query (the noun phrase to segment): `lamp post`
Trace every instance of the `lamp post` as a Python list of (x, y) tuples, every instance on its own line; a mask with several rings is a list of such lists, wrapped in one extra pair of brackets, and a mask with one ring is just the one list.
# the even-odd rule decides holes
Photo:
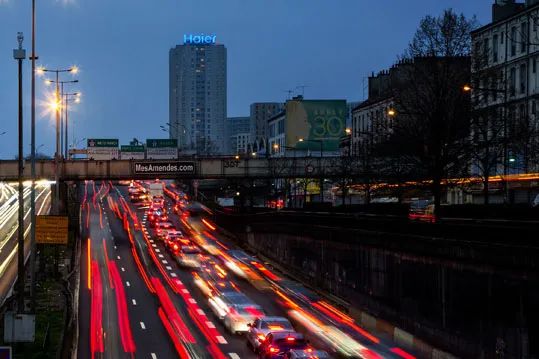
[(64, 135), (65, 133), (64, 148), (64, 158), (67, 159), (68, 157), (68, 105), (70, 101), (77, 103), (81, 102), (80, 101), (80, 95), (79, 91), (74, 93), (64, 93), (65, 115), (64, 120), (65, 128)]
[[(64, 108), (65, 110), (65, 116), (67, 116), (67, 106), (62, 106), (64, 98), (64, 84), (78, 83), (80, 80), (73, 80), (69, 81), (59, 81), (60, 85), (60, 117), (60, 152), (64, 158), (67, 158), (67, 125), (66, 120), (64, 116)], [(51, 84), (57, 82), (54, 80), (50, 80), (49, 79), (45, 80), (45, 84)]]
[(24, 223), (23, 168), (24, 155), (23, 150), (23, 109), (22, 86), (22, 65), (26, 55), (25, 51), (22, 47), (22, 43), (24, 38), (22, 32), (17, 33), (18, 48), (12, 51), (14, 58), (18, 63), (18, 242), (18, 266), (17, 289), (17, 313), (24, 313), (24, 283), (25, 279), (24, 258)]
[(61, 106), (60, 104), (61, 100), (59, 92), (59, 87), (60, 83), (58, 74), (68, 72), (75, 74), (78, 72), (78, 68), (75, 66), (72, 67), (67, 69), (53, 69), (40, 68), (37, 70), (38, 74), (42, 74), (46, 72), (50, 72), (55, 73), (55, 81), (56, 85), (55, 96), (55, 108), (54, 108), (56, 116), (56, 140), (55, 163), (55, 198), (54, 202), (53, 209), (54, 214), (58, 215), (60, 210), (60, 198), (59, 194), (60, 190), (60, 180), (59, 176), (60, 172), (60, 160), (61, 156), (60, 141), (60, 114)]

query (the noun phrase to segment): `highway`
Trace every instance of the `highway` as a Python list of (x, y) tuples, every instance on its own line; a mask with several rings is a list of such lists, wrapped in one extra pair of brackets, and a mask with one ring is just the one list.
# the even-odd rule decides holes
[[(3, 303), (5, 299), (9, 296), (17, 277), (17, 245), (18, 221), (18, 210), (19, 208), (17, 186), (16, 184), (0, 183), (0, 303)], [(38, 182), (36, 186), (36, 210), (37, 214), (47, 214), (50, 209), (51, 194), (49, 183), (45, 182)], [(24, 213), (25, 229), (24, 233), (25, 239), (25, 259), (28, 259), (30, 252), (29, 234), (31, 229), (30, 216), (30, 187), (26, 185), (23, 192), (24, 204)]]
[[(254, 352), (248, 347), (245, 335), (231, 333), (212, 309), (218, 301), (219, 286), (244, 294), (255, 303), (257, 307), (248, 308), (253, 316), (283, 316), (290, 320), (297, 331), (303, 333), (314, 348), (324, 350), (334, 357), (377, 358), (416, 358), (412, 355), (385, 338), (369, 332), (358, 326), (353, 319), (313, 292), (272, 269), (265, 263), (240, 251), (218, 231), (204, 207), (190, 202), (176, 214), (174, 210), (176, 190), (168, 185), (165, 200), (169, 219), (200, 252), (200, 267), (188, 269), (179, 265), (149, 223), (147, 206), (130, 202), (127, 185), (113, 185), (111, 181), (99, 182), (87, 181), (81, 194), (81, 202), (83, 250), (81, 255), (78, 358), (85, 358), (256, 358)], [(147, 182), (135, 186), (147, 187)]]

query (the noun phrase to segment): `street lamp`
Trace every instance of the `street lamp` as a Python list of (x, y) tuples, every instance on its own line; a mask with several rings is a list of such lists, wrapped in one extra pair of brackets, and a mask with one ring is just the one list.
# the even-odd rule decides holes
[(68, 156), (68, 104), (71, 100), (72, 101), (76, 103), (80, 103), (80, 95), (79, 91), (74, 93), (66, 93), (64, 94), (65, 98), (64, 100), (65, 106), (65, 121), (64, 119), (65, 127), (65, 131), (64, 150), (65, 154), (64, 155), (67, 160)]
[[(67, 127), (67, 123), (65, 118), (64, 120), (64, 113), (63, 109), (65, 108), (65, 116), (67, 116), (67, 104), (64, 106), (62, 106), (62, 102), (64, 99), (64, 84), (78, 83), (80, 81), (76, 79), (77, 80), (63, 81), (59, 81), (60, 87), (60, 128), (61, 128), (60, 135), (60, 152), (64, 147), (64, 153), (63, 157), (67, 158)], [(58, 81), (47, 79), (44, 82), (48, 85)], [(79, 70), (73, 70), (72, 73), (77, 73)], [(63, 135), (65, 130), (65, 136)]]
[[(55, 163), (55, 198), (54, 202), (53, 209), (54, 214), (58, 215), (60, 210), (60, 195), (59, 197), (60, 188), (59, 173), (60, 175), (59, 161), (61, 156), (60, 141), (60, 107), (58, 103), (55, 110), (56, 114), (56, 140)], [(56, 77), (55, 84), (56, 82), (55, 98), (56, 103), (60, 100), (59, 87), (60, 83), (59, 76), (60, 73), (65, 73), (67, 72), (76, 74), (78, 72), (78, 68), (74, 66), (67, 69), (48, 69), (41, 66), (37, 71), (38, 74), (43, 74), (47, 72), (55, 73)], [(34, 154), (35, 157), (35, 151)]]
[(301, 138), (298, 139), (299, 142), (312, 142), (319, 143), (320, 145), (320, 162), (319, 169), (320, 179), (319, 183), (320, 191), (320, 203), (324, 201), (323, 195), (324, 196), (323, 192), (324, 188), (324, 180), (322, 174), (322, 168), (323, 148), (323, 141), (321, 140), (313, 140)]

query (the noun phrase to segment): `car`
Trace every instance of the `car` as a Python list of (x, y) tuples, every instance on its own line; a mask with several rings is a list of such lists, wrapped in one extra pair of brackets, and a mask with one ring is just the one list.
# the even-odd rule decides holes
[(410, 220), (426, 222), (435, 223), (436, 219), (434, 213), (435, 206), (431, 202), (430, 200), (415, 200), (410, 203), (409, 213), (408, 211), (408, 217)]
[(285, 358), (288, 359), (322, 359), (331, 358), (331, 357), (327, 352), (310, 348), (306, 348), (308, 349), (293, 349), (286, 353)]
[(184, 237), (180, 234), (174, 233), (178, 231), (169, 230), (171, 231), (168, 231), (164, 239), (166, 248), (172, 253), (176, 253), (180, 250), (182, 246), (187, 246), (191, 245), (191, 243), (189, 239)]
[(293, 332), (280, 331), (278, 332), (273, 332), (269, 333), (259, 347), (258, 354), (259, 358), (266, 359), (270, 359), (285, 358), (288, 353), (292, 350), (306, 350), (313, 349), (301, 333)]
[(201, 252), (199, 248), (194, 246), (182, 246), (179, 251), (175, 254), (175, 258), (179, 265), (184, 267), (197, 268), (200, 266), (201, 260)]
[(249, 329), (246, 334), (246, 338), (248, 346), (252, 348), (256, 353), (260, 345), (265, 339), (267, 335), (271, 332), (284, 331), (294, 331), (293, 327), (289, 320), (283, 317), (270, 316), (266, 317), (258, 318), (251, 323), (248, 324)]
[(158, 223), (168, 221), (168, 217), (165, 212), (158, 210), (156, 211), (155, 211), (150, 215), (148, 215), (148, 219), (151, 227), (156, 227)]
[(159, 195), (155, 196), (153, 196), (152, 200), (152, 204), (161, 207), (159, 208), (163, 208), (165, 204), (164, 197)]
[(215, 294), (209, 299), (210, 306), (215, 315), (221, 320), (223, 320), (226, 328), (232, 333), (240, 333), (247, 332), (249, 328), (248, 324), (252, 322), (256, 318), (265, 316), (265, 314), (261, 307), (256, 304), (248, 297), (244, 294), (238, 291), (223, 291)]
[(170, 222), (166, 221), (163, 222), (157, 221), (155, 225), (155, 231), (156, 235), (159, 239), (163, 239), (166, 235), (168, 230), (175, 230), (175, 229), (174, 225)]

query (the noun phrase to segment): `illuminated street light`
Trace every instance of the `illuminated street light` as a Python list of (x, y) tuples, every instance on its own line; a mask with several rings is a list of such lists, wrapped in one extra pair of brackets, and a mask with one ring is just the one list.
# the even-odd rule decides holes
[(277, 150), (279, 149), (279, 144), (275, 143), (274, 142), (273, 147), (276, 151)]
[(394, 109), (390, 108), (387, 112), (388, 115), (392, 117), (396, 115), (396, 111)]
[(238, 160), (240, 159), (240, 156), (239, 155), (235, 155), (235, 159)]
[(473, 88), (469, 85), (467, 84), (463, 86), (463, 91), (466, 92), (470, 92), (472, 89)]
[(257, 153), (256, 152), (252, 152), (251, 155), (254, 157), (256, 157)]
[(299, 138), (298, 141), (300, 142), (304, 142), (304, 139), (303, 138)]
[(353, 132), (352, 131), (350, 128), (346, 128), (345, 131), (347, 135), (349, 135)]

